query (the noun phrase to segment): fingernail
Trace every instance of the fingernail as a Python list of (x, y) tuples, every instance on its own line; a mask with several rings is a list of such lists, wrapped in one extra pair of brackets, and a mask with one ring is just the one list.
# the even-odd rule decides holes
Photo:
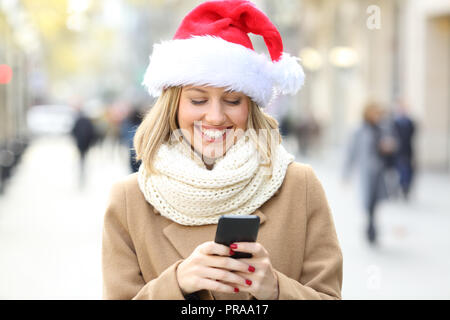
[(237, 293), (239, 292), (239, 289), (238, 288), (234, 288), (234, 292)]
[(245, 280), (246, 282), (246, 284), (250, 286), (252, 283), (252, 281), (247, 279)]
[(237, 244), (234, 244), (234, 243), (230, 245), (230, 248), (233, 249), (237, 249), (238, 245), (237, 247)]
[(235, 252), (234, 251), (230, 249), (229, 253), (231, 256), (235, 254)]
[(248, 271), (253, 272), (255, 271), (255, 268), (253, 266), (249, 266), (248, 269)]

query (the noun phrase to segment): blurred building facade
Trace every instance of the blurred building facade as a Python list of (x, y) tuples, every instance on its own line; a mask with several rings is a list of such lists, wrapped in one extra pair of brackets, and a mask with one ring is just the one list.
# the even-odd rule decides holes
[(400, 81), (403, 85), (404, 96), (410, 100), (412, 110), (419, 121), (418, 150), (420, 154), (419, 160), (428, 167), (450, 170), (450, 1), (421, 1), (417, 0), (404, 3), (404, 14), (402, 21), (401, 56), (400, 63), (402, 72)]
[(28, 81), (28, 61), (26, 52), (17, 39), (17, 30), (4, 11), (0, 9), (0, 113), (0, 195), (4, 192), (5, 186), (14, 169), (19, 162), (27, 144), (27, 137), (26, 114), (30, 101)]
[[(284, 20), (295, 24), (296, 33), (287, 39), (288, 43), (295, 41), (306, 72), (305, 86), (290, 107), (290, 114), (297, 119), (312, 112), (325, 129), (323, 139), (325, 145), (341, 145), (361, 117), (361, 111), (365, 102), (372, 100), (381, 104), (389, 111), (394, 111), (396, 100), (400, 99), (405, 102), (412, 118), (416, 120), (419, 130), (415, 143), (418, 165), (422, 167), (450, 171), (450, 2), (445, 0), (424, 1), (420, 0), (336, 0), (332, 1), (318, 0), (304, 0), (291, 3), (293, 18)], [(281, 5), (274, 10), (284, 11)], [(285, 25), (281, 30), (290, 30)]]
[[(416, 143), (419, 167), (450, 171), (450, 61), (450, 1), (444, 0), (253, 0), (257, 6), (266, 12), (281, 32), (286, 51), (301, 58), (306, 74), (305, 86), (297, 96), (280, 98), (267, 110), (279, 119), (287, 115), (296, 123), (315, 118), (321, 129), (320, 147), (324, 149), (344, 144), (352, 129), (360, 121), (362, 108), (368, 100), (373, 100), (392, 110), (395, 100), (401, 98), (408, 106), (411, 115), (417, 122), (419, 128)], [(95, 100), (107, 106), (124, 99), (128, 104), (139, 103), (149, 105), (151, 101), (140, 84), (154, 43), (172, 37), (182, 18), (202, 0), (121, 0), (95, 1), (11, 0), (6, 2), (21, 8), (24, 28), (15, 32), (11, 17), (13, 10), (0, 6), (0, 64), (5, 62), (14, 67), (14, 77), (10, 84), (0, 86), (0, 116), (4, 119), (15, 110), (18, 119), (1, 126), (1, 137), (23, 128), (23, 109), (35, 103), (36, 98), (62, 103), (75, 93), (83, 96), (85, 100)], [(251, 35), (256, 51), (268, 53), (261, 37)], [(16, 44), (14, 38), (24, 39)]]
[(24, 135), (26, 128), (25, 121), (26, 109), (29, 104), (28, 84), (27, 77), (27, 60), (23, 49), (18, 46), (13, 36), (13, 32), (5, 17), (0, 10), (0, 64), (7, 66), (11, 69), (13, 75), (7, 83), (0, 84), (0, 144), (4, 144), (13, 139)]

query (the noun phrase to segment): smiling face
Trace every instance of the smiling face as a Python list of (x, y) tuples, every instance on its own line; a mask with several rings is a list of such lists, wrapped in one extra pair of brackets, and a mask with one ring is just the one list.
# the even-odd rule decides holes
[(249, 99), (245, 94), (238, 92), (228, 91), (223, 88), (200, 86), (186, 86), (182, 88), (177, 117), (179, 126), (185, 137), (208, 165), (212, 164), (216, 158), (223, 156), (230, 147), (234, 144), (236, 140), (246, 129), (247, 121), (249, 113)]

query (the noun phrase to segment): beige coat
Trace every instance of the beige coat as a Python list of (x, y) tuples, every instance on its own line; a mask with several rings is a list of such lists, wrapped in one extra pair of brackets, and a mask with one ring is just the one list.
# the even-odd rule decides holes
[[(216, 225), (192, 226), (182, 226), (160, 215), (145, 199), (139, 188), (136, 173), (113, 185), (104, 220), (102, 258), (103, 284), (103, 298), (111, 299), (185, 299), (177, 283), (176, 269), (179, 263), (189, 256), (196, 246), (204, 242), (214, 240)], [(321, 184), (310, 166), (294, 162), (289, 165), (285, 179), (276, 194), (253, 213), (259, 216), (261, 223), (257, 241), (267, 249), (279, 282), (279, 299), (340, 299), (341, 295), (343, 259), (330, 210)], [(203, 290), (199, 292), (201, 299), (253, 299), (249, 293), (227, 294)]]

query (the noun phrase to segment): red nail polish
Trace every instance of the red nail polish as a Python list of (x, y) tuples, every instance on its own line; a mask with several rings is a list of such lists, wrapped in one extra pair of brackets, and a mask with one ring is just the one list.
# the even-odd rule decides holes
[(230, 248), (233, 249), (237, 249), (238, 245), (237, 247), (237, 244), (234, 244), (234, 243), (230, 245)]
[(248, 271), (253, 272), (255, 271), (255, 268), (253, 266), (249, 266), (248, 269)]
[(231, 256), (235, 254), (235, 252), (234, 251), (230, 249), (229, 253)]
[(239, 289), (238, 288), (234, 288), (234, 292), (237, 293), (239, 292)]
[(246, 284), (250, 286), (252, 283), (252, 281), (247, 279), (246, 280)]

